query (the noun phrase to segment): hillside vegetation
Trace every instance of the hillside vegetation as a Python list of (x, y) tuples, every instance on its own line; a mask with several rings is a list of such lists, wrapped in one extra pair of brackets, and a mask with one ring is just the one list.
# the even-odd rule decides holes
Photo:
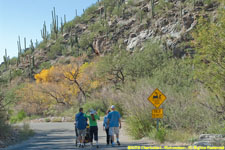
[[(73, 115), (82, 106), (87, 110), (94, 107), (101, 115), (108, 109), (110, 105), (114, 104), (127, 122), (127, 129), (132, 136), (136, 138), (148, 137), (155, 138), (160, 141), (170, 141), (193, 142), (195, 134), (206, 133), (216, 133), (225, 134), (225, 17), (224, 0), (185, 0), (181, 1), (175, 0), (114, 0), (103, 0), (86, 9), (82, 16), (77, 16), (71, 21), (67, 22), (65, 16), (59, 28), (55, 7), (52, 12), (52, 27), (49, 34), (44, 22), (42, 32), (43, 41), (34, 44), (31, 40), (30, 48), (21, 49), (20, 36), (18, 40), (18, 57), (10, 59), (5, 53), (4, 62), (0, 67), (0, 80), (1, 84), (0, 101), (0, 129), (6, 131), (8, 121), (14, 123), (28, 117), (39, 117)], [(152, 93), (155, 88), (159, 88), (168, 97), (162, 106), (164, 110), (164, 118), (160, 120), (160, 131), (156, 132), (156, 121), (150, 117), (153, 107), (147, 100), (148, 96)], [(24, 114), (22, 118), (18, 114)], [(3, 135), (1, 131), (0, 140)]]

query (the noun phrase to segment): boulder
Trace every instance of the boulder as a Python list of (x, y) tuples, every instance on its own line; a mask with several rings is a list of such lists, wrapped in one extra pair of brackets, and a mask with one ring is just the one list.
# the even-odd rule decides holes
[(133, 18), (132, 18), (128, 20), (120, 20), (117, 24), (120, 26), (130, 26), (137, 20)]
[(192, 15), (189, 14), (183, 17), (183, 22), (186, 29), (190, 28), (192, 24), (194, 21), (194, 19)]
[(147, 6), (144, 7), (140, 9), (142, 10), (142, 11), (147, 13), (148, 11), (149, 13), (149, 10)]
[(129, 37), (129, 38), (133, 38), (137, 36), (135, 33), (131, 33)]
[(96, 14), (103, 14), (104, 12), (104, 6), (102, 6), (96, 10), (95, 13)]
[(219, 134), (203, 134), (199, 136), (199, 140), (193, 143), (195, 144), (192, 145), (199, 146), (224, 146), (225, 142), (225, 135)]
[(210, 141), (198, 141), (194, 143), (194, 146), (213, 146), (213, 143)]
[(219, 4), (216, 2), (211, 2), (213, 3), (209, 3), (207, 6), (206, 4), (205, 11), (213, 11), (217, 8)]
[(225, 135), (217, 134), (201, 134), (199, 137), (200, 141), (202, 139), (212, 139), (221, 138), (225, 138)]
[(155, 24), (156, 26), (156, 27), (160, 28), (165, 26), (169, 24), (169, 22), (167, 18), (162, 18), (158, 20), (157, 20)]
[(67, 40), (68, 38), (69, 40), (69, 33), (64, 33), (63, 36), (63, 38)]

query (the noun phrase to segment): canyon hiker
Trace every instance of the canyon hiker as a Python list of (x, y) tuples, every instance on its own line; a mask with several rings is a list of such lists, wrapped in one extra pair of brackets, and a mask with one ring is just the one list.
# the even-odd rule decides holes
[(119, 112), (115, 110), (115, 106), (113, 105), (111, 106), (112, 112), (111, 111), (108, 115), (108, 119), (107, 123), (109, 126), (109, 135), (111, 136), (112, 142), (112, 146), (114, 147), (115, 145), (114, 140), (114, 136), (116, 133), (117, 143), (119, 145), (120, 145), (119, 138), (119, 129), (121, 129), (121, 119), (120, 119), (121, 117)]
[(103, 129), (106, 133), (106, 141), (108, 146), (110, 141), (112, 145), (112, 139), (110, 140), (109, 129), (109, 125), (107, 124), (108, 116), (108, 114), (112, 111), (108, 110), (107, 111), (105, 117), (104, 115), (103, 125)]
[(84, 147), (84, 142), (86, 133), (87, 119), (84, 114), (83, 112), (83, 108), (80, 108), (79, 111), (78, 115), (77, 113), (75, 117), (77, 132), (78, 132), (78, 136), (79, 142), (80, 140), (79, 146)]
[(97, 120), (100, 120), (100, 118), (97, 114), (96, 111), (92, 110), (90, 112), (90, 116), (89, 114), (85, 114), (85, 115), (89, 120), (90, 130), (91, 146), (93, 146), (93, 136), (94, 138), (95, 142), (96, 140), (96, 145), (97, 149), (99, 147), (98, 142), (98, 131)]

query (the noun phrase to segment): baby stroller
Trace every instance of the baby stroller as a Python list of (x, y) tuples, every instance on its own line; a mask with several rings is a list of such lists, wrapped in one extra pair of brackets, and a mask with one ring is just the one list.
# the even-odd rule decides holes
[[(86, 129), (86, 134), (84, 142), (84, 144), (91, 142), (90, 135), (90, 128), (89, 124), (87, 124)], [(75, 145), (77, 148), (79, 141), (80, 143), (78, 136), (78, 132), (76, 126), (76, 122), (75, 125)]]

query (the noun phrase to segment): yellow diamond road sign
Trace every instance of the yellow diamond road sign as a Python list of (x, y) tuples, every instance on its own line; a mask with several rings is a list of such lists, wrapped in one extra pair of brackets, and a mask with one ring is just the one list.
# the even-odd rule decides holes
[(154, 89), (156, 90), (148, 97), (148, 99), (156, 108), (160, 107), (161, 104), (166, 100), (166, 96), (158, 89)]

